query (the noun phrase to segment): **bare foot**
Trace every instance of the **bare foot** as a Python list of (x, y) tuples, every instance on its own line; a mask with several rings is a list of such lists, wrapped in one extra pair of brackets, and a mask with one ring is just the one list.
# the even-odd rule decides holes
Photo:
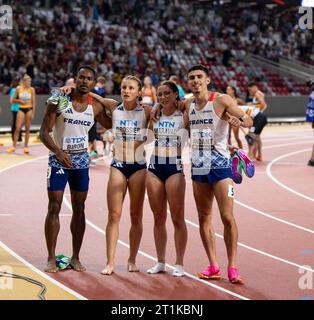
[(113, 265), (109, 264), (106, 265), (106, 266), (101, 272), (102, 275), (110, 275), (114, 272), (114, 268)]
[(128, 272), (139, 272), (139, 268), (137, 267), (135, 263), (129, 262), (128, 263), (128, 267), (127, 265), (128, 269)]
[(81, 263), (78, 259), (76, 259), (72, 258), (70, 264), (71, 266), (75, 271), (80, 272), (86, 271), (86, 269)]
[(50, 273), (55, 273), (59, 271), (58, 266), (57, 268), (56, 261), (54, 260), (48, 260), (47, 266), (44, 270), (45, 272)]

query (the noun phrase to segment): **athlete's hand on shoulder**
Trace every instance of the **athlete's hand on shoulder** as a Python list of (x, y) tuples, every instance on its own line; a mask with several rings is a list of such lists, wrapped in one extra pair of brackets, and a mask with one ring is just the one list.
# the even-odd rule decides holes
[(150, 113), (150, 120), (154, 122), (157, 122), (159, 120), (161, 111), (161, 105), (159, 104), (155, 104), (152, 109)]
[(72, 166), (72, 162), (70, 156), (66, 153), (63, 151), (61, 150), (56, 153), (56, 156), (58, 160), (59, 160), (61, 164), (67, 168), (71, 168)]
[(67, 94), (65, 95), (70, 95), (75, 88), (75, 86), (64, 86), (60, 88), (60, 90), (61, 92)]

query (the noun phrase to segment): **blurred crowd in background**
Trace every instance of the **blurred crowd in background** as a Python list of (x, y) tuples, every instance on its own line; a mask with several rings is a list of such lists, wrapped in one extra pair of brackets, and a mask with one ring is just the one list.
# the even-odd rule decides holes
[(105, 77), (105, 94), (118, 94), (121, 80), (125, 74), (133, 74), (143, 79), (146, 75), (150, 76), (154, 85), (172, 75), (177, 75), (180, 83), (186, 89), (184, 82), (186, 71), (192, 64), (209, 62), (213, 65), (228, 67), (237, 51), (250, 52), (277, 61), (283, 56), (293, 60), (300, 60), (314, 65), (313, 36), (312, 30), (302, 30), (296, 26), (296, 16), (297, 8), (284, 8), (276, 7), (271, 9), (264, 6), (262, 10), (258, 7), (209, 6), (205, 8), (195, 5), (195, 1), (135, 0), (117, 1), (104, 1), (50, 1), (51, 8), (44, 7), (45, 1), (20, 1), (12, 6), (14, 14), (14, 30), (0, 33), (0, 81), (3, 93), (7, 93), (13, 79), (26, 73), (31, 76), (33, 86), (39, 94), (49, 93), (50, 88), (63, 85), (66, 79), (72, 76), (79, 65), (86, 64), (94, 66), (99, 76)]

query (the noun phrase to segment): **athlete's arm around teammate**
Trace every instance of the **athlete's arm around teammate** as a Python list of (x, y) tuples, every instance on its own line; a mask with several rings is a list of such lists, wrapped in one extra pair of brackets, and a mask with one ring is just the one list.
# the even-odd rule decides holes
[(95, 119), (106, 129), (111, 129), (112, 125), (112, 121), (107, 115), (104, 106), (104, 104), (100, 103), (97, 99), (93, 99), (93, 102), (92, 102)]
[(118, 104), (119, 103), (115, 100), (114, 99), (104, 98), (94, 93), (90, 93), (91, 96), (99, 101), (105, 108), (106, 109), (112, 114)]

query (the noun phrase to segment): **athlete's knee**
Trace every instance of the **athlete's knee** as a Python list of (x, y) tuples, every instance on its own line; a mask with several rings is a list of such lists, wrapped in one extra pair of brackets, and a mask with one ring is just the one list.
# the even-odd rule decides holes
[(154, 222), (155, 226), (162, 226), (166, 224), (166, 214), (165, 214), (162, 212), (154, 212)]
[(205, 211), (198, 211), (198, 213), (199, 221), (200, 225), (207, 223), (209, 223), (211, 221), (212, 213), (211, 211), (207, 211), (203, 210)]
[(131, 210), (130, 213), (131, 223), (133, 226), (136, 225), (141, 225), (142, 223), (142, 212), (140, 209), (139, 211)]
[(120, 221), (121, 217), (121, 213), (113, 211), (111, 211), (110, 213), (109, 211), (108, 218), (108, 224), (118, 224)]
[(183, 218), (179, 218), (175, 217), (177, 218), (172, 218), (172, 221), (175, 229), (181, 229), (185, 226), (185, 222)]
[(76, 216), (84, 216), (85, 212), (85, 203), (83, 202), (77, 202), (79, 203), (72, 204), (73, 215)]
[(235, 226), (235, 218), (231, 215), (222, 215), (222, 220), (224, 227), (230, 228), (234, 226)]
[(61, 203), (59, 201), (55, 200), (51, 200), (50, 202), (49, 200), (48, 209), (48, 215), (52, 216), (57, 215), (58, 215), (61, 209)]

